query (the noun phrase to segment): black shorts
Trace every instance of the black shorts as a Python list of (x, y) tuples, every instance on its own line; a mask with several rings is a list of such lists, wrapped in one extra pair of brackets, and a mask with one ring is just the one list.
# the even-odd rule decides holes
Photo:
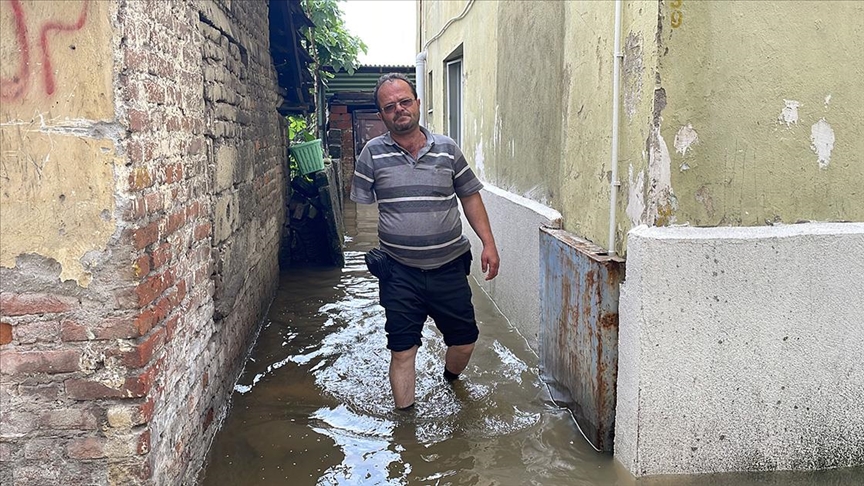
[(380, 281), (380, 299), (386, 315), (387, 348), (397, 352), (407, 350), (416, 345), (420, 347), (422, 329), (427, 316), (431, 317), (442, 334), (447, 346), (472, 344), (477, 340), (479, 332), (476, 324), (471, 292), (466, 273), (466, 265), (470, 265), (470, 251), (453, 261), (433, 270), (423, 270), (403, 265), (390, 258), (390, 275)]

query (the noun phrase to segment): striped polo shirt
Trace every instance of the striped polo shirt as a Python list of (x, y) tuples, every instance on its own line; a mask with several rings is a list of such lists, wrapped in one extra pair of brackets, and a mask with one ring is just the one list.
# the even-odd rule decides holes
[(473, 173), (456, 143), (449, 137), (431, 133), (421, 127), (421, 131), (426, 137), (426, 144), (418, 153), (417, 159), (396, 144), (388, 132), (369, 141), (356, 160), (350, 198), (357, 203), (371, 204), (377, 201), (379, 213), (378, 234), (381, 249), (402, 264), (421, 269), (434, 269), (454, 260), (470, 249), (470, 243), (463, 234), (457, 198), (469, 196), (479, 191), (483, 186)]

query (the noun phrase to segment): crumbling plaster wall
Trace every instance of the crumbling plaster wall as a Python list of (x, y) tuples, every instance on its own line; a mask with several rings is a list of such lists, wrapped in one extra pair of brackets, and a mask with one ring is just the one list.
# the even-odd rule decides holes
[(864, 75), (864, 26), (851, 20), (864, 18), (864, 5), (856, 2), (703, 2), (680, 0), (659, 3), (656, 45), (658, 50), (657, 87), (662, 90), (655, 103), (654, 130), (649, 138), (643, 138), (650, 160), (648, 168), (622, 161), (622, 169), (646, 181), (645, 187), (627, 187), (631, 225), (759, 226), (802, 221), (864, 221), (864, 206), (857, 182), (864, 178), (864, 164), (860, 163), (864, 140), (859, 135), (864, 129), (864, 100), (860, 95), (860, 80)]
[(81, 1), (13, 1), (0, 3), (2, 78), (2, 165), (0, 265), (0, 484), (176, 484), (193, 481), (227, 405), (227, 400), (253, 334), (276, 290), (278, 269), (277, 254), (284, 209), (286, 150), (268, 41), (267, 2), (153, 1)]

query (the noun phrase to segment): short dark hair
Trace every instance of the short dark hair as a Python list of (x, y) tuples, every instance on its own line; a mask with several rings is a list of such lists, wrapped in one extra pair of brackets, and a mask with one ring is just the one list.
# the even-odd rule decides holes
[(379, 89), (384, 83), (399, 80), (403, 81), (408, 84), (415, 99), (419, 98), (418, 97), (415, 85), (407, 76), (401, 73), (388, 73), (380, 77), (377, 82), (373, 94), (375, 104), (379, 111), (381, 111), (381, 107), (378, 98)]

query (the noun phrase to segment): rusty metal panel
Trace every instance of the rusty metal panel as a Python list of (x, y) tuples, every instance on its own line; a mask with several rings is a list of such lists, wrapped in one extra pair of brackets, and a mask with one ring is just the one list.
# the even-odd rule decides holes
[(610, 257), (601, 247), (562, 230), (540, 228), (540, 317), (539, 340), (540, 364), (544, 379), (551, 385), (555, 399), (563, 402), (572, 410), (583, 433), (596, 448), (605, 451), (612, 451), (616, 399), (619, 285), (624, 276), (624, 260), (618, 257)]

